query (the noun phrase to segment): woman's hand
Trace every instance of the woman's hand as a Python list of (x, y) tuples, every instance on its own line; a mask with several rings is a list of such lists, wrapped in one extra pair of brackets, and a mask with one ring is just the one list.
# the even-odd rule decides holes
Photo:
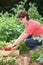
[(9, 45), (4, 47), (5, 50), (12, 50), (10, 49), (14, 46), (11, 44)]

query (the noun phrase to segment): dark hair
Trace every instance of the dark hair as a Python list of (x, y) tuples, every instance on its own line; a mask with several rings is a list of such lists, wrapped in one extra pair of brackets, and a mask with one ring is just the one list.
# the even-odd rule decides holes
[(26, 17), (27, 20), (29, 20), (29, 16), (27, 12), (28, 11), (22, 10), (20, 10), (17, 14), (17, 18), (22, 18)]

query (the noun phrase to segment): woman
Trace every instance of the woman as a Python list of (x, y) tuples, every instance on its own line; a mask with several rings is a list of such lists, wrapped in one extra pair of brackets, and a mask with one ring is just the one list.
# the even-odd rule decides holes
[(23, 32), (18, 38), (12, 45), (8, 45), (6, 48), (7, 51), (7, 48), (11, 48), (10, 49), (15, 46), (19, 44), (23, 41), (25, 40), (25, 45), (26, 45), (31, 48), (33, 48), (38, 45), (41, 45), (41, 41), (40, 43), (39, 41), (32, 38), (32, 36), (30, 39), (30, 36), (27, 40), (26, 38), (31, 35), (35, 37), (39, 37), (40, 34), (43, 34), (43, 26), (41, 26), (41, 24), (39, 22), (29, 18), (29, 17), (28, 13), (24, 10), (20, 10), (17, 15), (18, 20), (19, 18), (20, 23), (24, 25), (25, 27), (24, 31)]

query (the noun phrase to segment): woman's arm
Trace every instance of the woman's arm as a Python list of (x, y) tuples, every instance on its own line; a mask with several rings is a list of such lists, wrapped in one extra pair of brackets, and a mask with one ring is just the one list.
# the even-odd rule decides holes
[(14, 46), (19, 44), (29, 36), (29, 34), (25, 33), (25, 30), (18, 38), (13, 44), (12, 46), (14, 47)]

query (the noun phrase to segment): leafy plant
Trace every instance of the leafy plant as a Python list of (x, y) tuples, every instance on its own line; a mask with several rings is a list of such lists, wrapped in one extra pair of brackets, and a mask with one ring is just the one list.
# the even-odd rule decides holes
[(40, 62), (41, 63), (43, 63), (43, 53), (41, 54), (40, 55), (36, 60)]
[(31, 56), (32, 60), (34, 61), (39, 57), (42, 52), (43, 51), (38, 51), (40, 52), (36, 51), (32, 53)]
[[(7, 41), (8, 42), (13, 39), (18, 37), (21, 33), (22, 32), (24, 27), (21, 25), (20, 26), (18, 22), (20, 22), (15, 18), (17, 17), (13, 17), (15, 16), (8, 18), (7, 16), (7, 18), (2, 16), (2, 18), (0, 22), (0, 40)], [(2, 21), (2, 19), (3, 19), (3, 20)]]
[(29, 52), (30, 48), (25, 45), (23, 41), (20, 45), (19, 44), (17, 48), (21, 51), (20, 52), (22, 51), (27, 52)]
[(36, 8), (35, 3), (31, 4), (33, 3), (29, 3), (30, 7), (28, 11), (30, 18), (32, 18), (40, 22), (41, 20), (40, 21), (41, 17), (41, 16), (37, 10), (37, 6)]
[(0, 55), (0, 65), (3, 65), (3, 55)]
[(15, 63), (15, 61), (16, 59), (12, 57), (7, 57), (6, 63), (10, 65), (14, 65)]
[(33, 5), (31, 2), (29, 3), (30, 7), (28, 10), (29, 17), (39, 22), (43, 25), (43, 18), (39, 13), (37, 9), (37, 5), (36, 7), (34, 2)]
[(10, 65), (14, 65), (15, 64), (16, 56), (6, 57), (5, 57), (2, 55), (0, 55), (0, 65), (6, 65), (6, 64)]

